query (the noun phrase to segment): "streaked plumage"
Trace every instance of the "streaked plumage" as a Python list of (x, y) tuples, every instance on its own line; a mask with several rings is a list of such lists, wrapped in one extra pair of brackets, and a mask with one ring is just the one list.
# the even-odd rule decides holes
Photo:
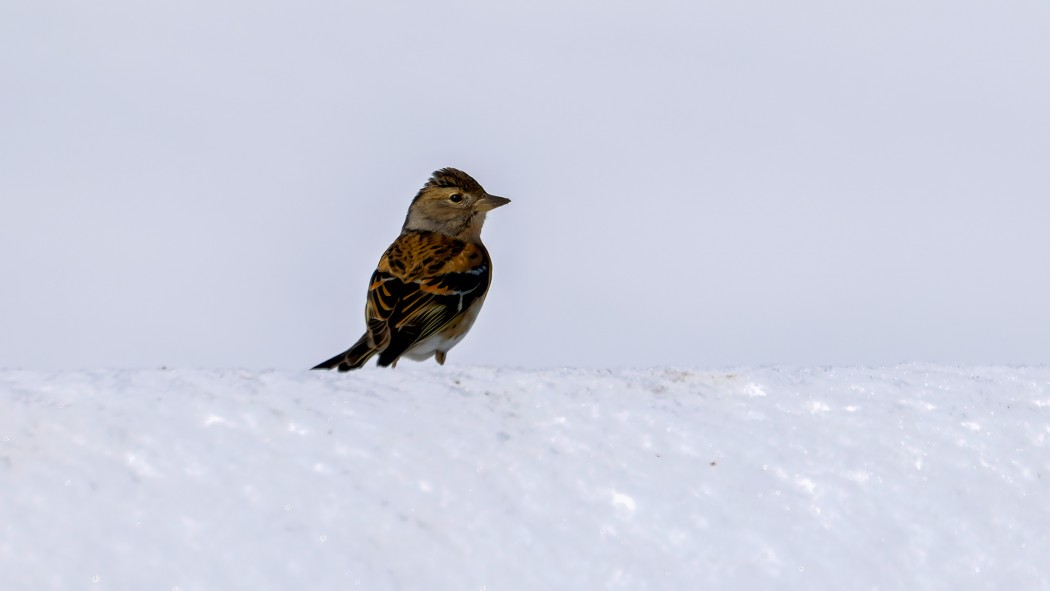
[(413, 200), (400, 235), (383, 254), (370, 282), (365, 312), (366, 332), (351, 348), (313, 368), (347, 371), (361, 367), (374, 355), (378, 354), (378, 366), (393, 366), (401, 356), (420, 361), (434, 356), (439, 364), (444, 364), (446, 353), (463, 338), (472, 325), (483, 303), (491, 278), (491, 259), (480, 238), (485, 212), (508, 203), (508, 199), (490, 195), (469, 175), (452, 167), (435, 171)]

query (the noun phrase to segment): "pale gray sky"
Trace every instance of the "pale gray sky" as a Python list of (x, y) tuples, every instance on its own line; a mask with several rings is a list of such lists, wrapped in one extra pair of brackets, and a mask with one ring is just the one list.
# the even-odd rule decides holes
[(360, 336), (366, 283), (380, 254), (396, 235), (411, 197), (436, 167), (457, 166), (514, 203), (491, 214), (484, 235), (495, 262), (494, 284), (474, 332), (448, 356), (451, 364), (620, 366), (627, 365), (879, 364), (921, 360), (958, 363), (1048, 363), (1050, 351), (1050, 5), (1043, 1), (723, 2), (374, 2), (286, 1), (181, 2), (8, 0), (0, 12), (0, 368), (167, 367), (307, 368), (343, 349)]

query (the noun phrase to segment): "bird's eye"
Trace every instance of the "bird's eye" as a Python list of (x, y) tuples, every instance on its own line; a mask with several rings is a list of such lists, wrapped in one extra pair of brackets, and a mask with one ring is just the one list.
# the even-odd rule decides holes
[(449, 200), (455, 203), (457, 203), (461, 202), (463, 198), (462, 195), (458, 194), (453, 194), (449, 196)]

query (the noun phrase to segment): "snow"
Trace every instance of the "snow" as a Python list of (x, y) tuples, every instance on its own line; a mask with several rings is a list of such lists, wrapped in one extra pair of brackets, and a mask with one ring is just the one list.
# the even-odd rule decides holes
[(749, 368), (729, 372), (681, 369), (593, 370), (525, 370), (404, 364), (395, 370), (368, 369), (354, 373), (173, 370), (53, 372), (0, 370), (0, 588), (13, 591), (64, 590), (524, 589), (1050, 589), (1050, 368), (904, 366), (881, 368)]

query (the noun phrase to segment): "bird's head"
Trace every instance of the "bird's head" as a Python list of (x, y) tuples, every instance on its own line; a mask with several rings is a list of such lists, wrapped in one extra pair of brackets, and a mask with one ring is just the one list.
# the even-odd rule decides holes
[(403, 229), (439, 232), (464, 240), (478, 240), (486, 212), (509, 203), (509, 199), (489, 194), (477, 181), (464, 172), (453, 168), (444, 168), (434, 172), (417, 194), (410, 205)]

